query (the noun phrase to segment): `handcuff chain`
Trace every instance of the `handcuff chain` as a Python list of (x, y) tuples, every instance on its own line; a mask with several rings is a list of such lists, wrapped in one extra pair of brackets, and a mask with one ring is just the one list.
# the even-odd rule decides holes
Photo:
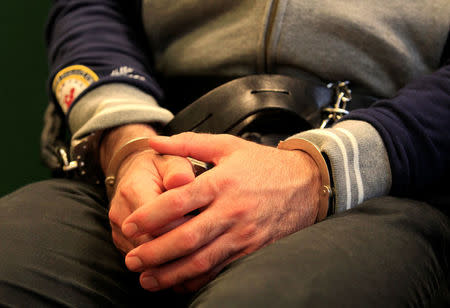
[(320, 130), (321, 129), (328, 127), (349, 113), (346, 109), (348, 104), (352, 99), (352, 92), (349, 86), (350, 81), (340, 81), (336, 82), (327, 84), (327, 88), (334, 89), (335, 95), (334, 94), (335, 100), (334, 104), (330, 107), (326, 107), (322, 109), (323, 118), (324, 118), (320, 126)]

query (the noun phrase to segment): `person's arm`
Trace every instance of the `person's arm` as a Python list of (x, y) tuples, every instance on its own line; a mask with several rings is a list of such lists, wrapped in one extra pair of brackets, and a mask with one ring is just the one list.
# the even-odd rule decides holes
[(173, 116), (169, 111), (158, 106), (157, 102), (162, 99), (162, 92), (151, 75), (149, 58), (146, 52), (143, 31), (140, 26), (139, 1), (87, 0), (79, 1), (55, 0), (51, 11), (47, 28), (48, 57), (50, 66), (49, 86), (51, 95), (67, 116), (68, 123), (74, 139), (79, 139), (93, 132), (115, 126), (131, 123), (152, 123), (165, 125)]
[[(192, 157), (213, 163), (215, 167), (207, 171), (187, 185), (164, 193), (152, 202), (137, 210), (124, 221), (121, 231), (131, 238), (156, 230), (161, 226), (194, 210), (200, 210), (200, 214), (187, 223), (156, 239), (131, 250), (126, 256), (126, 265), (130, 270), (141, 272), (141, 285), (150, 292), (182, 284), (186, 290), (195, 290), (207, 283), (228, 263), (287, 235), (309, 226), (315, 222), (319, 211), (318, 201), (320, 178), (318, 167), (307, 153), (300, 151), (287, 151), (265, 147), (230, 136), (186, 133), (169, 137), (151, 137), (150, 145), (160, 153)], [(428, 186), (438, 183), (449, 167), (448, 157), (450, 142), (448, 137), (450, 112), (449, 66), (405, 86), (393, 99), (382, 101), (366, 110), (367, 116), (361, 111), (356, 111), (330, 129), (306, 131), (291, 138), (310, 139), (328, 156), (332, 169), (340, 212), (370, 198), (388, 194), (392, 185), (394, 193), (400, 194), (391, 183), (392, 178), (411, 182), (411, 188), (407, 188), (408, 195), (413, 196), (417, 189), (419, 194)], [(405, 155), (397, 159), (404, 164), (407, 158), (409, 168), (417, 171), (397, 172), (392, 164), (399, 163), (391, 152), (395, 147), (404, 149)], [(403, 179), (411, 175), (420, 177), (435, 174), (433, 179)], [(431, 159), (436, 161), (423, 164), (432, 170), (417, 165), (421, 159)], [(375, 125), (378, 113), (384, 115), (380, 120), (381, 128)]]
[(450, 64), (435, 73), (424, 77), (412, 83), (400, 91), (396, 98), (379, 102), (373, 107), (364, 112), (358, 110), (350, 115), (349, 119), (366, 121), (376, 128), (384, 142), (391, 163), (392, 179), (391, 193), (400, 196), (419, 196), (445, 178), (449, 170), (450, 162), (450, 149)]
[(346, 210), (370, 198), (388, 194), (420, 198), (429, 190), (442, 183), (450, 168), (449, 154), (450, 150), (450, 98), (450, 65), (446, 65), (437, 71), (412, 82), (399, 91), (395, 97), (379, 101), (370, 108), (353, 111), (331, 129), (306, 131), (293, 137), (304, 138), (316, 144), (329, 159), (336, 193), (338, 211)]
[[(156, 135), (155, 127), (166, 124), (173, 116), (169, 111), (157, 106), (162, 97), (162, 92), (151, 75), (149, 57), (145, 47), (145, 40), (140, 26), (139, 1), (109, 0), (55, 0), (51, 11), (47, 28), (48, 55), (50, 67), (49, 83), (51, 96), (65, 114), (72, 137), (72, 147), (89, 137), (99, 144), (98, 137), (92, 138), (92, 132), (103, 136), (101, 144), (95, 145), (100, 149), (99, 154), (82, 163), (101, 165), (103, 172), (107, 172), (108, 166), (114, 154), (131, 140)], [(120, 229), (122, 221), (138, 207), (154, 199), (165, 190), (185, 184), (193, 180), (194, 176), (191, 165), (186, 159), (170, 156), (161, 156), (148, 147), (134, 150), (122, 161), (115, 177), (115, 190), (111, 197), (109, 214), (114, 242), (122, 252), (127, 252), (138, 244), (150, 239), (146, 235), (131, 241), (123, 235)], [(164, 232), (173, 225), (159, 231)]]

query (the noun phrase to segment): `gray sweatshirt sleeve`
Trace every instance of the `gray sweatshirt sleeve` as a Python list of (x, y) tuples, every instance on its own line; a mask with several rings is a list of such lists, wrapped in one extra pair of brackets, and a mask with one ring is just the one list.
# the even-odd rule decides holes
[(331, 128), (327, 129), (317, 129), (306, 131), (295, 135), (290, 138), (300, 138), (305, 139), (315, 144), (328, 159), (331, 168), (330, 172), (333, 180), (336, 205), (336, 212), (341, 212), (349, 209), (359, 204), (368, 199), (388, 194), (390, 190), (392, 179), (389, 161), (386, 149), (380, 136), (376, 130), (368, 123), (363, 121), (347, 120), (338, 123)]
[(69, 114), (68, 119), (69, 127), (72, 134), (72, 140), (78, 140), (94, 132), (121, 125), (135, 123), (144, 123), (166, 125), (173, 117), (171, 112), (159, 106), (155, 99), (150, 95), (131, 85), (116, 83), (106, 84), (92, 90), (81, 98), (73, 108)]

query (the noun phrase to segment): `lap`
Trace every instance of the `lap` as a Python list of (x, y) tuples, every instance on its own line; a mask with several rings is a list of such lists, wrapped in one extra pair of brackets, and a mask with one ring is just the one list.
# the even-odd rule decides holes
[(274, 307), (383, 306), (445, 306), (448, 297), (450, 233), (448, 217), (427, 205), (419, 202), (388, 197), (368, 201), (364, 205), (339, 215), (335, 215), (320, 223), (291, 235), (232, 264), (214, 281), (201, 292), (194, 302), (192, 306), (225, 307)]
[[(448, 218), (424, 203), (386, 197), (366, 202), (363, 206), (333, 217), (311, 227), (291, 235), (232, 264), (198, 294), (192, 306), (224, 307), (273, 306), (281, 307), (322, 306), (398, 306), (413, 305), (424, 306), (436, 304), (448, 294), (448, 260), (450, 241)], [(133, 306), (145, 302), (155, 306), (171, 306), (176, 298), (168, 292), (156, 294), (146, 292), (139, 287), (137, 276), (124, 268), (123, 257), (112, 244), (106, 206), (107, 202), (102, 191), (78, 182), (65, 180), (52, 180), (30, 185), (0, 200), (0, 305), (23, 306)]]
[(159, 300), (158, 295), (149, 294), (139, 287), (137, 275), (126, 270), (123, 256), (117, 251), (112, 243), (106, 206), (107, 202), (102, 191), (93, 187), (79, 182), (66, 180), (50, 180), (29, 185), (5, 197), (0, 200), (0, 241), (2, 249), (0, 251), (0, 305), (13, 306), (70, 306), (85, 307), (132, 306), (140, 302), (150, 300), (155, 304)]

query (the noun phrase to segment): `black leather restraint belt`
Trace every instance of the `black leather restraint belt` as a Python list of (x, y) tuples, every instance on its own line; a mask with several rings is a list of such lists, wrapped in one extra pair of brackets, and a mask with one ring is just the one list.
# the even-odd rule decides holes
[(262, 133), (292, 133), (311, 128), (316, 127), (320, 124), (320, 109), (330, 104), (333, 96), (333, 91), (325, 86), (308, 81), (280, 75), (251, 75), (230, 81), (210, 91), (179, 112), (171, 122), (166, 126), (165, 133), (172, 134), (188, 131), (215, 133), (227, 133), (235, 135), (241, 135), (247, 131), (256, 131)]

